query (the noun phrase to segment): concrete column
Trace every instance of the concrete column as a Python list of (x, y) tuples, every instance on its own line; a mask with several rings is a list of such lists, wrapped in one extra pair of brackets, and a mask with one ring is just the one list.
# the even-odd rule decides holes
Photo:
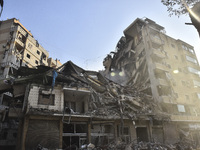
[(60, 129), (59, 140), (60, 138), (59, 143), (59, 148), (62, 149), (63, 137), (63, 126), (62, 117), (60, 120)]
[(89, 120), (88, 125), (88, 136), (87, 137), (88, 143), (91, 143), (91, 122)]
[(29, 117), (25, 117), (24, 122), (24, 124), (22, 134), (22, 139), (21, 144), (22, 150), (25, 150), (25, 145), (26, 137), (28, 129), (29, 121)]

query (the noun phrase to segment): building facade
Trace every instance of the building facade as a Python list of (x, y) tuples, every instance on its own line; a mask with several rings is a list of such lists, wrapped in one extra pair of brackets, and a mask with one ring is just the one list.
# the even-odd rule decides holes
[[(0, 73), (0, 78), (4, 78), (8, 76), (8, 75), (12, 75), (20, 66), (26, 66), (30, 68), (33, 68), (39, 65), (51, 66), (51, 64), (48, 64), (49, 53), (43, 48), (33, 36), (31, 32), (26, 29), (17, 19), (13, 18), (14, 19), (10, 19), (3, 21), (0, 22), (0, 68), (1, 66)], [(51, 58), (51, 62), (53, 62), (56, 61)], [(60, 62), (56, 64), (59, 64), (60, 66)]]
[[(58, 75), (53, 89), (51, 84), (54, 77), (51, 72), (56, 70), (55, 68), (45, 67), (35, 69), (20, 67), (21, 73), (18, 73), (19, 78), (16, 78), (15, 82), (9, 87), (4, 86), (0, 93), (7, 91), (10, 96), (7, 95), (3, 97), (0, 109), (0, 148), (4, 150), (12, 149), (29, 150), (36, 149), (39, 144), (50, 149), (57, 149), (59, 148), (75, 150), (91, 143), (96, 147), (107, 149), (117, 149), (116, 146), (125, 146), (118, 149), (125, 149), (126, 146), (134, 141), (135, 144), (138, 138), (142, 141), (150, 141), (152, 137), (156, 137), (158, 132), (160, 137), (156, 141), (164, 142), (162, 133), (163, 129), (163, 125), (155, 122), (159, 121), (164, 122), (168, 116), (164, 116), (153, 107), (158, 106), (150, 100), (151, 98), (131, 89), (122, 87), (115, 83), (106, 79), (99, 72), (84, 70), (71, 62), (67, 62), (57, 70)], [(170, 131), (166, 128), (166, 138)], [(144, 103), (143, 99), (147, 100), (151, 102)], [(10, 81), (4, 84), (11, 85)], [(26, 70), (26, 75), (21, 76)], [(152, 120), (155, 124), (151, 124)], [(173, 127), (169, 130), (173, 131)], [(44, 76), (46, 79), (44, 82)]]
[(105, 58), (103, 63), (105, 67), (104, 75), (123, 85), (132, 85), (136, 87), (141, 91), (153, 96), (155, 101), (161, 104), (163, 112), (169, 113), (171, 116), (171, 120), (175, 122), (183, 128), (189, 128), (193, 131), (194, 127), (199, 130), (200, 113), (199, 109), (200, 103), (200, 67), (193, 47), (189, 44), (178, 39), (177, 40), (167, 35), (163, 27), (157, 24), (153, 21), (147, 18), (143, 19), (138, 18), (124, 30), (124, 34), (119, 41), (114, 52), (112, 52)]

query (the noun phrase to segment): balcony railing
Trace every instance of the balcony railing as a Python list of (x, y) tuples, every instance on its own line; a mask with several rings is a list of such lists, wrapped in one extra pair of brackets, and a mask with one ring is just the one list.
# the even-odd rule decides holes
[(18, 25), (18, 30), (22, 35), (26, 37), (26, 33), (27, 35), (26, 31), (25, 31), (19, 26)]

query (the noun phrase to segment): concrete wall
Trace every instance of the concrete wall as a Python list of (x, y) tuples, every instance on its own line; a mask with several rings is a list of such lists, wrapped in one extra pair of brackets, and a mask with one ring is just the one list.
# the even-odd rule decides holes
[(179, 138), (178, 131), (177, 133), (177, 128), (175, 123), (166, 123), (163, 125), (164, 129), (164, 140), (165, 138), (164, 142), (167, 144), (173, 144), (177, 142), (178, 142)]
[(59, 136), (60, 132), (60, 122), (55, 120), (37, 120), (31, 119), (30, 121), (29, 119), (29, 124), (26, 139), (25, 144), (26, 150), (29, 150), (36, 149), (37, 145), (39, 144), (50, 149), (54, 149), (59, 148), (59, 144), (60, 138)]
[(62, 91), (60, 87), (55, 87), (53, 91), (52, 90), (52, 94), (56, 94), (55, 95), (54, 105), (44, 105), (38, 104), (39, 97), (39, 93), (40, 89), (41, 91), (49, 94), (51, 93), (51, 89), (47, 90), (43, 90), (42, 87), (36, 86), (32, 86), (29, 93), (28, 99), (28, 103), (29, 107), (36, 108), (44, 108), (51, 109), (59, 111), (62, 111), (63, 109), (64, 104), (63, 99), (63, 95)]

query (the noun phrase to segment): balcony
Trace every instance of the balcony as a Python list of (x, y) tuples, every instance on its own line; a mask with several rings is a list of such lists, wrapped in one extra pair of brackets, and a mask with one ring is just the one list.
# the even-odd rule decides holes
[(156, 55), (157, 57), (164, 58), (166, 57), (165, 52), (160, 50), (161, 49), (156, 49), (154, 48), (152, 49), (153, 53), (152, 55)]
[(193, 122), (200, 122), (200, 116), (194, 116), (180, 115), (171, 115), (171, 120), (174, 121), (180, 121)]
[(152, 46), (156, 48), (161, 47), (159, 46), (163, 45), (163, 43), (161, 39), (160, 40), (160, 36), (159, 38), (156, 34), (156, 36), (151, 36)]
[(164, 63), (165, 62), (160, 63), (156, 63), (158, 62), (154, 63), (156, 69), (162, 70), (165, 71), (169, 71), (169, 69), (168, 64)]
[(24, 30), (19, 26), (18, 27), (18, 31), (25, 37), (26, 37), (26, 33), (27, 34), (25, 30)]
[(17, 43), (23, 48), (24, 47), (24, 43), (22, 42), (17, 38), (15, 40), (16, 44)]

